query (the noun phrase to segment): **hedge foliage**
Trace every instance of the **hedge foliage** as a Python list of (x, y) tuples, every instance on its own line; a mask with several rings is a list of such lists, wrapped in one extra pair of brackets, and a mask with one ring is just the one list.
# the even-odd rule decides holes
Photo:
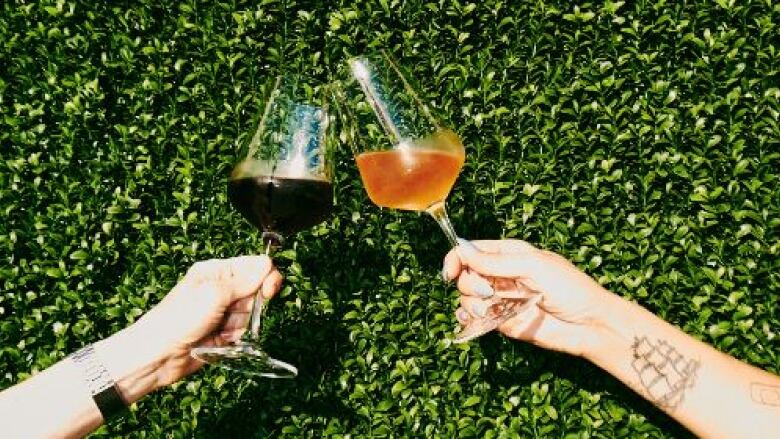
[[(771, 1), (553, 1), (245, 0), (104, 2), (100, 1), (5, 1), (0, 8), (0, 277), (0, 388), (5, 388), (54, 363), (77, 348), (126, 326), (159, 300), (195, 260), (257, 252), (259, 235), (228, 206), (225, 180), (261, 102), (259, 89), (277, 65), (324, 80), (347, 55), (385, 46), (414, 71), (424, 91), (467, 144), (467, 162), (450, 201), (451, 217), (462, 235), (472, 238), (521, 238), (566, 255), (602, 283), (729, 354), (776, 373), (780, 372), (779, 315), (780, 251), (780, 88), (780, 5)], [(270, 309), (268, 350), (301, 367), (301, 377), (292, 381), (253, 381), (212, 367), (139, 403), (130, 416), (95, 436), (158, 437), (687, 437), (688, 433), (595, 367), (582, 361), (490, 335), (464, 346), (449, 346), (457, 292), (437, 278), (447, 242), (428, 217), (377, 209), (367, 201), (348, 150), (338, 152), (336, 214), (330, 221), (298, 236), (276, 259), (287, 277), (284, 292)]]

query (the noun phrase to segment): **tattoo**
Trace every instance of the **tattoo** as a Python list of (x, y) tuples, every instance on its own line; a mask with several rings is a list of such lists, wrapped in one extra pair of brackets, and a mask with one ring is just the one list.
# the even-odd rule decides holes
[(673, 410), (683, 401), (685, 390), (693, 387), (700, 364), (695, 360), (687, 359), (664, 340), (658, 340), (655, 344), (646, 337), (635, 337), (632, 347), (633, 360), (632, 367), (637, 373), (641, 383), (651, 401), (663, 408)]
[(780, 406), (780, 387), (778, 386), (763, 384), (753, 382), (750, 387), (751, 391), (751, 400), (760, 404), (771, 406)]

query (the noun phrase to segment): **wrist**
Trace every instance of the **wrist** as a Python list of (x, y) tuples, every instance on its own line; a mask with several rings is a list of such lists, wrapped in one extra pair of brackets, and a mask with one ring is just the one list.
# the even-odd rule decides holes
[(611, 292), (606, 291), (605, 299), (600, 307), (599, 314), (592, 320), (590, 343), (587, 343), (582, 356), (595, 364), (600, 366), (614, 356), (616, 352), (621, 352), (630, 347), (636, 332), (636, 326), (643, 317), (642, 312), (647, 312), (642, 308), (624, 299)]
[(94, 344), (94, 348), (103, 364), (115, 382), (123, 399), (130, 405), (160, 387), (160, 371), (164, 361), (162, 356), (146, 348), (147, 344), (146, 338), (139, 329), (133, 325), (109, 337)]

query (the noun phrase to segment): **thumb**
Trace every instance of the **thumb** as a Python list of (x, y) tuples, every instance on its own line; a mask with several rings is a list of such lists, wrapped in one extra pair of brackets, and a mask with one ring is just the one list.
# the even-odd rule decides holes
[(505, 254), (482, 252), (470, 242), (459, 238), (456, 250), (464, 264), (481, 275), (488, 276), (505, 278), (532, 277), (538, 265), (538, 259), (532, 252)]

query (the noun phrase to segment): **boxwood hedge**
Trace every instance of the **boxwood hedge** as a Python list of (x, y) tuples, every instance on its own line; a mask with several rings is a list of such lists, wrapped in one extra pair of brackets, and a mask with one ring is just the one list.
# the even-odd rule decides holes
[[(0, 387), (5, 388), (54, 363), (78, 347), (128, 325), (162, 297), (194, 260), (257, 252), (259, 237), (227, 204), (225, 179), (261, 102), (261, 87), (279, 65), (325, 81), (348, 55), (378, 47), (388, 48), (411, 69), (428, 97), (467, 143), (467, 163), (450, 200), (451, 217), (462, 235), (471, 238), (522, 238), (567, 256), (606, 286), (731, 355), (776, 373), (780, 372), (778, 308), (780, 231), (779, 4), (771, 1), (607, 1), (601, 2), (469, 0), (209, 0), (109, 2), (11, 0), (0, 5), (0, 209)], [(452, 346), (445, 341), (455, 324), (456, 291), (437, 277), (447, 242), (428, 217), (377, 209), (367, 201), (348, 151), (338, 151), (336, 214), (330, 221), (300, 235), (276, 257), (286, 276), (284, 291), (270, 309), (268, 350), (300, 366), (302, 376), (292, 381), (254, 381), (212, 367), (139, 403), (125, 419), (99, 431), (96, 437), (687, 437), (687, 432), (601, 371), (585, 362), (491, 335), (466, 345)]]

